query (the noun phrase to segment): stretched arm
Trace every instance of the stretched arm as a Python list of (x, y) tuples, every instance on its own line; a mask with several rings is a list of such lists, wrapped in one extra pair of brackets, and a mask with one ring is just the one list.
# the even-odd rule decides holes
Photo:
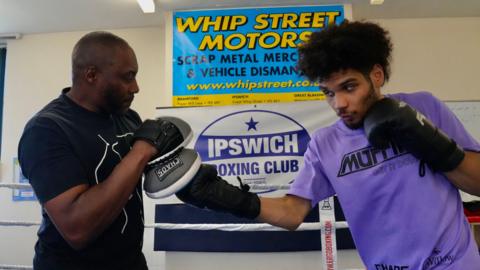
[(455, 186), (464, 191), (468, 193), (473, 195), (480, 196), (480, 153), (466, 151), (465, 156), (461, 163), (453, 170), (445, 173), (447, 177)]
[(303, 221), (311, 209), (311, 205), (310, 201), (293, 195), (288, 195), (278, 198), (260, 197), (261, 207), (260, 215), (257, 218), (257, 220), (263, 222), (290, 230), (295, 230)]
[(143, 172), (144, 168), (152, 156), (156, 154), (156, 149), (146, 142), (142, 141), (136, 141), (131, 150), (114, 169), (106, 180), (94, 186), (82, 185), (76, 186), (70, 189), (48, 201), (44, 205), (45, 210), (59, 231), (72, 248), (77, 249), (81, 249), (94, 239), (110, 225), (120, 213), (134, 190)]
[(291, 230), (295, 229), (301, 224), (311, 208), (310, 201), (296, 196), (289, 195), (278, 198), (274, 198), (258, 197), (257, 194), (249, 192), (247, 186), (237, 187), (232, 185), (218, 176), (217, 171), (213, 165), (203, 164), (195, 176), (188, 185), (176, 193), (177, 197), (184, 202), (202, 208), (207, 208), (217, 211), (227, 212), (242, 218), (254, 219)]

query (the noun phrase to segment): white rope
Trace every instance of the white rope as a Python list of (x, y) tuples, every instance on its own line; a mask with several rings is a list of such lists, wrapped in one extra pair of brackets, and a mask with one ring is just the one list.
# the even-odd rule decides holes
[[(273, 226), (266, 223), (246, 224), (239, 223), (223, 224), (189, 224), (167, 223), (157, 223), (153, 224), (145, 224), (145, 227), (148, 228), (171, 229), (170, 230), (176, 229), (193, 230), (210, 230), (233, 231), (282, 231), (287, 230), (282, 228)], [(295, 230), (299, 231), (303, 231), (318, 230), (322, 229), (322, 223), (303, 223)], [(347, 222), (335, 222), (334, 224), (335, 229), (348, 228)]]
[(33, 267), (32, 266), (18, 265), (12, 265), (4, 264), (0, 264), (0, 269), (33, 269)]
[(0, 187), (2, 187), (14, 189), (31, 188), (31, 185), (26, 183), (0, 183)]
[(36, 226), (41, 224), (40, 222), (34, 221), (18, 221), (4, 220), (0, 220), (0, 226)]
[[(270, 225), (266, 223), (246, 224), (239, 223), (223, 224), (188, 224), (166, 223), (155, 223), (153, 224), (145, 224), (145, 228), (173, 229), (186, 230), (210, 230), (233, 231), (281, 231), (286, 229), (281, 228)], [(0, 220), (0, 226), (37, 226), (41, 224), (40, 222), (32, 221), (22, 221)], [(297, 231), (303, 231), (318, 230), (322, 229), (322, 223), (302, 223), (297, 229)], [(347, 222), (335, 222), (335, 228), (338, 229), (344, 228), (348, 228)]]

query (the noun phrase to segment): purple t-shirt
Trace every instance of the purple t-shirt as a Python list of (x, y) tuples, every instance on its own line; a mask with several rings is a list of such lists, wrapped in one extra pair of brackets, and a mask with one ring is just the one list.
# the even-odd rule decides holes
[[(458, 191), (443, 174), (433, 172), (426, 166), (424, 177), (420, 176), (421, 165), (419, 160), (404, 150), (393, 144), (385, 150), (374, 149), (369, 143), (363, 129), (351, 130), (340, 120), (329, 126), (318, 130), (314, 133), (304, 156), (304, 165), (287, 193), (311, 200), (312, 206), (330, 196), (337, 194), (361, 258), (368, 269), (436, 270), (449, 269), (476, 270), (480, 269), (480, 256), (463, 211), (462, 204)], [(466, 150), (480, 152), (480, 145), (466, 131), (463, 126), (446, 105), (427, 92), (420, 92), (411, 94), (394, 94), (389, 97), (404, 101), (422, 113)]]

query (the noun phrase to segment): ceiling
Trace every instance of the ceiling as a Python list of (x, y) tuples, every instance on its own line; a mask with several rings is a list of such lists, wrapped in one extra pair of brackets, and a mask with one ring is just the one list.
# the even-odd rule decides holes
[(216, 0), (155, 0), (157, 9), (155, 13), (144, 15), (135, 0), (0, 0), (0, 34), (18, 33), (23, 34), (107, 29), (158, 26), (163, 23), (165, 11), (196, 9), (210, 9), (248, 7), (308, 5), (342, 4), (352, 4), (353, 19), (406, 18), (445, 17), (480, 17), (480, 0), (385, 0), (384, 4), (379, 6), (373, 6), (369, 4), (369, 0), (318, 0), (314, 1), (302, 0), (228, 0), (224, 1)]

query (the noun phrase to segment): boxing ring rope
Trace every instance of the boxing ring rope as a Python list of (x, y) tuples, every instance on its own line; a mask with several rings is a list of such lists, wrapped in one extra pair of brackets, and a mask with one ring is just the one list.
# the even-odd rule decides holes
[[(253, 223), (245, 224), (241, 223), (219, 224), (188, 224), (166, 223), (154, 223), (150, 224), (144, 224), (145, 228), (160, 229), (165, 229), (170, 230), (174, 229), (195, 230), (210, 230), (233, 231), (286, 231), (286, 229), (276, 227), (266, 223)], [(328, 248), (322, 248), (321, 252), (324, 256), (324, 249), (333, 248), (335, 264), (331, 267), (324, 267), (325, 270), (330, 269), (336, 269), (336, 244), (325, 245), (325, 231), (333, 231), (333, 238), (335, 242), (335, 229), (348, 228), (348, 223), (343, 221), (341, 222), (335, 221), (334, 217), (330, 216), (333, 212), (333, 206), (328, 210), (327, 219), (325, 222), (304, 222), (295, 230), (300, 231), (320, 230), (322, 233), (322, 246)], [(0, 220), (0, 226), (21, 226), (25, 227), (38, 226), (42, 223), (38, 221), (24, 221)], [(12, 183), (0, 183), (0, 188), (20, 189), (25, 188), (31, 188), (30, 184)], [(0, 269), (33, 269), (32, 266), (18, 265), (0, 264)], [(324, 207), (320, 207), (320, 216), (324, 217), (326, 215), (323, 212)], [(322, 203), (329, 205), (334, 203), (326, 200)], [(331, 224), (330, 227), (326, 228), (327, 224)]]
[(18, 265), (14, 265), (0, 264), (0, 269), (26, 269), (30, 270), (34, 268), (31, 266)]
[[(173, 229), (198, 230), (210, 230), (233, 231), (286, 231), (286, 229), (276, 227), (266, 223), (242, 224), (243, 223), (220, 224), (187, 224), (165, 223), (157, 223), (153, 224), (145, 224), (145, 228)], [(322, 223), (302, 223), (295, 231), (304, 231), (319, 230), (323, 229)], [(335, 222), (335, 228), (338, 229), (344, 228), (348, 228), (347, 222)]]
[[(156, 223), (152, 224), (145, 224), (145, 228), (153, 228), (170, 230), (174, 229), (195, 230), (210, 230), (233, 231), (286, 231), (286, 229), (276, 227), (266, 223), (246, 224), (241, 223), (221, 224), (188, 224), (166, 223)], [(0, 220), (0, 226), (22, 226), (26, 227), (33, 226), (39, 226), (42, 222), (25, 221)], [(319, 223), (302, 223), (295, 231), (301, 231), (320, 230), (324, 227)], [(335, 222), (335, 229), (349, 228), (347, 222)]]
[(30, 184), (22, 183), (0, 183), (0, 188), (2, 187), (14, 189), (31, 188)]
[(0, 226), (23, 226), (27, 227), (32, 226), (37, 226), (41, 224), (41, 222), (31, 221), (20, 221), (4, 220), (0, 220)]

